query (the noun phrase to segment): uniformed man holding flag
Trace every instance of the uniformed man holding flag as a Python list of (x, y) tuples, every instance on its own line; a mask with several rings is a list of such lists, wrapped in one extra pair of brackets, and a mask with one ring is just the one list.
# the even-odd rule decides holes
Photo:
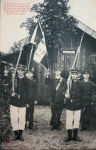
[[(80, 139), (78, 137), (78, 132), (80, 119), (82, 104), (83, 89), (81, 81), (80, 81), (76, 78), (78, 78), (78, 70), (74, 69), (72, 69), (71, 72), (71, 76), (72, 82), (70, 82), (69, 87), (69, 92), (65, 94), (66, 102), (66, 128), (68, 132), (68, 137), (65, 141), (65, 142), (69, 142), (71, 140), (80, 141)], [(73, 137), (72, 135), (73, 132)]]
[(15, 134), (15, 136), (13, 140), (14, 141), (20, 139), (18, 140), (24, 141), (24, 139), (22, 135), (23, 131), (25, 128), (25, 120), (26, 110), (27, 100), (26, 95), (27, 97), (26, 88), (26, 82), (24, 74), (25, 74), (25, 70), (26, 70), (25, 66), (21, 65), (18, 65), (17, 72), (17, 84), (15, 84), (14, 89), (14, 90), (11, 96), (10, 109), (10, 114), (12, 127)]

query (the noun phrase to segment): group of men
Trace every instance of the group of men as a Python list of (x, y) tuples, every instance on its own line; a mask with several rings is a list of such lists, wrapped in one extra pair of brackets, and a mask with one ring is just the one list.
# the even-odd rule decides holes
[[(89, 74), (88, 70), (84, 71), (83, 76), (83, 80), (81, 81), (79, 76), (78, 78), (79, 72), (79, 71), (75, 69), (71, 69), (71, 80), (69, 87), (69, 92), (67, 92), (68, 87), (67, 82), (68, 76), (69, 74), (67, 70), (62, 71), (62, 72), (59, 70), (55, 72), (55, 78), (51, 78), (50, 76), (50, 72), (48, 72), (45, 80), (45, 84), (49, 87), (50, 91), (49, 98), (51, 109), (52, 116), (51, 117), (50, 124), (52, 128), (51, 129), (51, 130), (58, 129), (56, 130), (61, 130), (60, 126), (62, 123), (60, 120), (63, 109), (64, 108), (66, 108), (66, 129), (68, 132), (68, 137), (65, 141), (65, 142), (69, 142), (70, 140), (81, 141), (78, 137), (78, 132), (80, 120), (81, 120), (81, 124), (82, 130), (85, 129), (84, 124), (85, 118), (84, 113), (84, 109), (89, 111), (90, 112), (90, 107), (92, 103), (91, 99), (93, 90), (94, 88), (96, 91), (96, 85), (89, 81)], [(21, 65), (19, 65), (17, 69), (17, 75), (16, 73), (17, 78), (15, 81), (14, 87), (14, 91), (12, 91), (10, 103), (10, 114), (12, 127), (15, 134), (15, 136), (13, 140), (18, 140), (24, 141), (24, 139), (22, 135), (23, 131), (27, 125), (27, 121), (29, 121), (29, 129), (33, 129), (33, 121), (34, 105), (34, 101), (38, 100), (37, 99), (36, 97), (37, 93), (37, 80), (36, 75), (34, 69), (30, 71), (31, 70), (26, 70), (25, 66)], [(89, 118), (88, 114), (89, 116), (89, 112), (86, 117)], [(13, 72), (13, 78), (14, 76), (14, 70)]]
[[(68, 138), (64, 141), (67, 142), (71, 140), (80, 141), (82, 141), (78, 138), (78, 134), (79, 124), (81, 121), (81, 131), (88, 128), (84, 128), (85, 123), (86, 125), (86, 120), (88, 125), (89, 125), (90, 121), (88, 123), (88, 120), (90, 120), (90, 115), (89, 115), (91, 112), (91, 108), (90, 110), (92, 103), (93, 105), (92, 98), (93, 90), (96, 90), (96, 85), (92, 83), (89, 79), (89, 74), (88, 70), (85, 70), (83, 73), (83, 81), (81, 76), (81, 82), (80, 80), (80, 76), (78, 79), (78, 70), (71, 70), (71, 74), (72, 82), (70, 85), (70, 92), (65, 94), (66, 104), (66, 128), (68, 131)], [(84, 113), (83, 112), (85, 108), (86, 113), (86, 117)]]
[[(11, 120), (12, 128), (15, 134), (15, 138), (14, 136), (13, 141), (15, 140), (19, 140), (24, 141), (24, 139), (22, 135), (23, 131), (28, 125), (28, 120), (29, 122), (29, 129), (33, 130), (33, 119), (34, 107), (34, 103), (36, 103), (36, 99), (37, 82), (36, 73), (34, 68), (32, 68), (32, 70), (27, 69), (24, 65), (19, 65), (17, 69), (16, 76), (15, 73), (15, 68), (12, 67), (10, 70), (11, 70), (11, 74), (9, 77), (9, 73), (10, 71), (6, 68), (5, 68), (3, 77), (2, 81), (3, 80), (4, 85), (6, 85), (5, 83), (6, 81), (11, 95), (10, 96), (10, 102), (9, 100), (10, 108), (10, 116)], [(5, 94), (8, 99), (8, 92), (4, 91), (4, 96)], [(6, 100), (8, 100), (7, 98)]]
[[(49, 84), (50, 90), (50, 103), (52, 116), (51, 117), (50, 125), (52, 126), (51, 130), (58, 129), (56, 130), (61, 130), (60, 126), (62, 123), (60, 120), (61, 115), (64, 107), (65, 109), (66, 107), (66, 129), (68, 132), (68, 136), (65, 140), (65, 142), (69, 142), (71, 140), (77, 141), (81, 141), (78, 137), (78, 131), (80, 123), (81, 121), (81, 131), (87, 129), (90, 124), (90, 120), (91, 106), (93, 104), (92, 99), (93, 90), (96, 90), (96, 85), (92, 83), (89, 79), (89, 72), (90, 71), (86, 70), (83, 72), (83, 76), (81, 76), (81, 72), (75, 69), (72, 69), (71, 72), (71, 81), (69, 85), (69, 90), (67, 90), (68, 88), (67, 80), (68, 78), (68, 74), (67, 70), (66, 70), (62, 72), (59, 70), (55, 72), (55, 78), (56, 79), (52, 80), (49, 75), (47, 77), (45, 81), (45, 84)], [(87, 124), (87, 127), (85, 127), (85, 124)]]

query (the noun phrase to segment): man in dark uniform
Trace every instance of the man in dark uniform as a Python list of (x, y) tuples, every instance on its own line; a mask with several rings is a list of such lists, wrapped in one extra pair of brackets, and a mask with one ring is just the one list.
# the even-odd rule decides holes
[(82, 71), (80, 69), (78, 72), (78, 75), (77, 79), (81, 81), (83, 80), (83, 78)]
[(26, 107), (27, 101), (26, 96), (27, 92), (26, 94), (26, 83), (24, 74), (25, 72), (25, 67), (23, 65), (19, 65), (17, 69), (17, 73), (18, 75), (17, 80), (17, 84), (15, 84), (15, 86), (14, 90), (12, 94), (10, 105), (10, 114), (12, 127), (15, 134), (15, 136), (13, 140), (14, 141), (20, 139), (18, 140), (24, 141), (24, 139), (22, 135), (23, 131), (25, 128), (25, 123)]
[(37, 91), (36, 93), (37, 89), (37, 80), (34, 73), (34, 69), (33, 68), (31, 72), (30, 70), (27, 71), (25, 77), (26, 75), (27, 89), (27, 93), (28, 107), (26, 111), (26, 127), (27, 125), (28, 120), (29, 122), (29, 129), (33, 130), (33, 121), (34, 107), (34, 102), (36, 104), (37, 103), (36, 99)]
[(66, 84), (66, 79), (63, 79), (68, 77), (68, 75), (66, 71), (65, 73), (63, 72), (61, 77), (61, 71), (59, 70), (58, 69), (55, 73), (55, 79), (51, 80), (51, 84), (50, 82), (51, 87), (50, 102), (52, 116), (51, 117), (50, 125), (52, 126), (51, 130), (58, 129), (56, 130), (61, 130), (60, 126), (62, 123), (60, 120), (61, 116), (64, 106), (64, 90), (67, 91), (65, 90)]
[(96, 84), (95, 84), (89, 80), (89, 77), (90, 75), (88, 70), (85, 70), (83, 73), (83, 79), (84, 77), (83, 84), (84, 91), (83, 100), (83, 109), (81, 115), (81, 130), (79, 131), (82, 131), (88, 129), (88, 128), (91, 123), (91, 121), (90, 121), (92, 117), (91, 114), (92, 116), (92, 108), (91, 110), (92, 106), (93, 102), (92, 103), (92, 98), (93, 90), (95, 90), (96, 92)]
[(10, 94), (11, 83), (10, 85), (11, 78), (11, 74), (9, 69), (11, 68), (7, 66), (5, 66), (5, 68), (3, 76), (3, 80), (2, 83), (3, 81), (4, 91), (4, 98), (5, 100), (9, 100)]
[[(82, 91), (83, 93), (82, 83), (77, 79), (78, 75), (78, 70), (74, 69), (76, 70), (72, 69), (71, 71), (71, 75), (72, 81), (70, 84), (70, 89), (68, 94), (67, 91), (65, 95), (66, 101), (66, 128), (68, 132), (68, 138), (64, 141), (67, 142), (71, 140), (80, 141), (80, 140), (77, 135), (78, 133), (79, 124), (81, 112), (82, 104), (82, 93), (83, 95)], [(73, 132), (73, 138), (72, 137), (72, 130)]]

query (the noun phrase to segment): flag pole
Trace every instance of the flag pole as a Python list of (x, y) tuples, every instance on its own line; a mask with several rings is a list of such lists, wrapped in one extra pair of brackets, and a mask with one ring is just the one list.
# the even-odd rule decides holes
[(29, 70), (31, 58), (33, 49), (33, 44), (32, 46), (29, 59), (28, 68)]
[[(71, 69), (73, 69), (75, 65), (76, 61), (77, 58), (79, 53), (80, 53), (80, 50), (82, 42), (85, 32), (82, 33), (84, 34), (82, 34), (79, 46), (77, 50), (75, 58)], [(69, 94), (67, 95), (70, 95), (71, 83), (72, 82), (71, 77), (71, 72), (69, 72), (69, 76), (67, 82), (67, 92), (65, 92)]]
[[(13, 83), (12, 90), (14, 93), (14, 85), (16, 73), (17, 69), (20, 59), (22, 53), (23, 47), (23, 45), (19, 54), (19, 55), (16, 66), (13, 78)], [(23, 44), (24, 46), (24, 41)]]
[(77, 58), (79, 52), (81, 47), (81, 44), (85, 33), (84, 31), (81, 37), (80, 43), (78, 48), (77, 51), (73, 64), (71, 69), (73, 69)]

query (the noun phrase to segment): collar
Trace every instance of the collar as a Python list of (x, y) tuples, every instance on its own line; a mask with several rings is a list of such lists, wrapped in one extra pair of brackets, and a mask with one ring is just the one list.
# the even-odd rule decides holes
[(25, 76), (23, 75), (24, 76), (19, 77), (21, 76), (18, 76), (19, 79), (21, 79)]
[(79, 80), (74, 81), (73, 79), (72, 81), (73, 83), (77, 83), (78, 81)]
[(84, 83), (88, 83), (89, 81), (90, 80), (85, 81), (84, 79)]

